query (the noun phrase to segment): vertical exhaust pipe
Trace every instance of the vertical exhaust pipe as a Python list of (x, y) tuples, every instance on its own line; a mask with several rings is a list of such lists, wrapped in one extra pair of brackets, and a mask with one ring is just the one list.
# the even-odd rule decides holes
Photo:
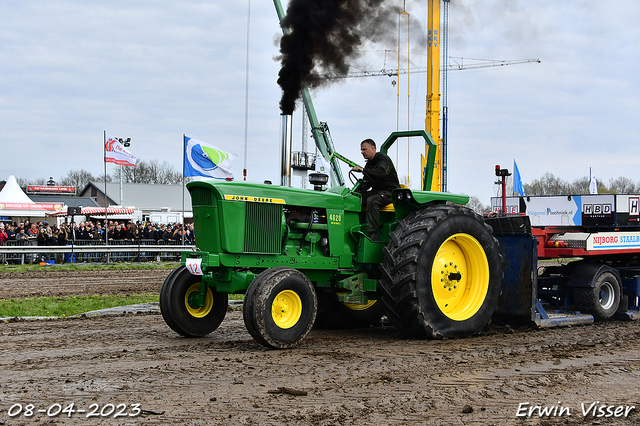
[(282, 155), (281, 160), (281, 185), (289, 187), (291, 186), (291, 175), (292, 153), (292, 115), (282, 114), (282, 147), (281, 151)]

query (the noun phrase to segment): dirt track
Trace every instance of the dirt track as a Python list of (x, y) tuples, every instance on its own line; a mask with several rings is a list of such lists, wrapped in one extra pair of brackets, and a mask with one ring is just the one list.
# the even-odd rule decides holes
[[(180, 338), (165, 325), (160, 315), (131, 315), (112, 317), (0, 323), (0, 424), (166, 424), (343, 425), (432, 424), (442, 425), (599, 424), (640, 424), (640, 348), (640, 322), (611, 322), (589, 326), (537, 331), (491, 326), (483, 336), (459, 340), (439, 341), (409, 341), (401, 339), (390, 327), (345, 331), (313, 330), (300, 348), (287, 351), (267, 350), (254, 342), (244, 328), (241, 311), (231, 311), (219, 329), (204, 339)], [(75, 409), (105, 409), (122, 404), (123, 413), (133, 413), (139, 403), (143, 413), (135, 417), (87, 417), (87, 413), (50, 417), (45, 412), (75, 403)], [(596, 417), (582, 414), (581, 403), (588, 407), (595, 401), (608, 405), (636, 407), (625, 417)], [(93, 286), (87, 283), (88, 277), (67, 272), (56, 276), (67, 283), (60, 291), (70, 286), (90, 295), (93, 287), (104, 293), (103, 279), (113, 281), (105, 272)], [(158, 289), (168, 269), (159, 274), (145, 272), (146, 280), (129, 275), (128, 293)], [(528, 414), (528, 403), (550, 409), (561, 404), (563, 416), (516, 417), (519, 407)], [(0, 298), (9, 294), (6, 285), (13, 278), (2, 275), (0, 279)], [(46, 411), (26, 418), (23, 413), (28, 403)], [(28, 292), (34, 292), (30, 277), (20, 277)], [(8, 411), (20, 408), (16, 404), (24, 406), (21, 414), (9, 418)], [(49, 278), (40, 276), (32, 279), (41, 282)]]

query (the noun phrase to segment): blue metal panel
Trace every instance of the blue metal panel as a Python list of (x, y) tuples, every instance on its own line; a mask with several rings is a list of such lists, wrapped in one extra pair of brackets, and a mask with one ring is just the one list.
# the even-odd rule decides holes
[(525, 233), (514, 234), (510, 233), (493, 233), (499, 242), (500, 251), (503, 257), (503, 267), (502, 293), (500, 297), (497, 313), (525, 317), (533, 321), (534, 319), (535, 306), (537, 302), (536, 293), (537, 278), (535, 268), (537, 260), (537, 253), (535, 249), (535, 239), (531, 234)]

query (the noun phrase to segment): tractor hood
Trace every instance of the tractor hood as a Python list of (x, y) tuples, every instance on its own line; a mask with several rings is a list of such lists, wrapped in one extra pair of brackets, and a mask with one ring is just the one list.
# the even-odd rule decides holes
[(326, 191), (316, 191), (308, 189), (300, 189), (267, 184), (206, 180), (191, 182), (186, 186), (192, 195), (192, 205), (210, 205), (214, 200), (200, 199), (201, 194), (207, 199), (207, 193), (214, 195), (217, 200), (224, 201), (251, 202), (297, 206), (303, 206), (315, 208), (343, 209), (349, 211), (361, 211), (361, 202), (359, 197), (351, 194), (346, 187), (333, 187)]

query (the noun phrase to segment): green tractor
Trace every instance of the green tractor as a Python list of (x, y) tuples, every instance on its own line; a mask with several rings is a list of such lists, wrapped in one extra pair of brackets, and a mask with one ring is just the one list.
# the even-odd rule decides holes
[[(175, 332), (188, 337), (204, 336), (214, 331), (226, 316), (229, 294), (244, 294), (243, 315), (246, 328), (256, 341), (270, 348), (290, 348), (299, 344), (314, 326), (329, 328), (362, 327), (379, 324), (384, 314), (405, 338), (451, 338), (476, 334), (488, 323), (497, 307), (501, 288), (501, 255), (491, 229), (482, 218), (465, 206), (469, 196), (398, 188), (393, 193), (393, 202), (380, 211), (380, 241), (373, 241), (365, 234), (366, 222), (357, 181), (353, 186), (335, 185), (326, 190), (299, 189), (268, 184), (208, 180), (191, 182), (187, 186), (191, 195), (198, 250), (182, 253), (182, 265), (169, 274), (161, 288), (160, 305), (164, 320)], [(422, 136), (433, 154), (436, 145), (425, 131), (394, 132), (380, 148), (385, 153), (398, 138)], [(325, 139), (315, 138), (333, 160), (343, 159)], [(430, 187), (434, 156), (429, 154), (423, 188)]]
[[(243, 315), (246, 328), (255, 340), (270, 348), (290, 348), (299, 344), (313, 327), (342, 328), (378, 325), (384, 315), (407, 338), (451, 338), (476, 334), (489, 322), (498, 305), (502, 279), (501, 256), (491, 228), (475, 212), (463, 206), (469, 201), (469, 196), (427, 191), (431, 186), (436, 147), (430, 135), (424, 131), (394, 132), (379, 149), (385, 154), (399, 137), (422, 137), (428, 148), (422, 191), (400, 188), (393, 192), (393, 203), (380, 209), (380, 241), (372, 241), (365, 233), (366, 219), (359, 190), (360, 182), (353, 178), (351, 188), (346, 186), (340, 170), (339, 160), (355, 165), (335, 151), (327, 124), (318, 121), (308, 88), (301, 93), (316, 145), (323, 157), (331, 162), (331, 187), (323, 192), (321, 180), (313, 190), (263, 184), (209, 180), (189, 183), (197, 241), (197, 252), (182, 252), (182, 265), (167, 276), (161, 289), (160, 304), (163, 317), (171, 329), (186, 337), (204, 336), (214, 331), (226, 316), (229, 294), (244, 294)], [(279, 19), (283, 21), (284, 11), (279, 0), (273, 0)]]

